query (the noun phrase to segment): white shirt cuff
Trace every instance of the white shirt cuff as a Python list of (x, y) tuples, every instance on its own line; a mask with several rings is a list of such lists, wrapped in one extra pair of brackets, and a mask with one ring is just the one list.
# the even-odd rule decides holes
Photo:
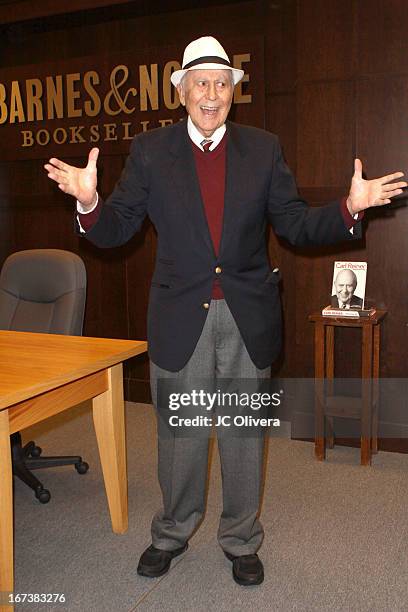
[[(87, 214), (93, 211), (97, 207), (99, 200), (99, 196), (97, 192), (97, 196), (95, 205), (90, 209), (85, 210), (82, 206), (80, 202), (77, 200), (76, 202), (77, 212), (81, 214)], [(86, 233), (80, 222), (79, 215), (77, 215), (77, 221), (80, 231), (81, 235), (82, 234)]]
[(97, 196), (95, 204), (89, 209), (84, 209), (81, 204), (78, 200), (76, 201), (77, 211), (78, 212), (81, 214), (87, 214), (93, 211), (97, 207), (99, 200), (99, 196), (97, 192), (96, 194)]

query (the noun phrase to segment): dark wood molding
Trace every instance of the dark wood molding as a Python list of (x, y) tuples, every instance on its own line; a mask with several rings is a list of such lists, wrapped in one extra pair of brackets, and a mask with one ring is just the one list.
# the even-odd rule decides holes
[[(193, 0), (175, 0), (171, 2), (164, 0), (157, 0), (154, 4), (147, 1), (123, 0), (71, 0), (67, 2), (55, 2), (55, 0), (18, 0), (0, 0), (0, 25), (50, 18), (61, 16), (66, 16), (87, 11), (98, 11), (96, 15), (103, 18), (116, 18), (132, 16), (138, 16), (178, 11), (197, 8), (197, 2)], [(216, 0), (207, 0), (199, 6), (216, 6), (221, 3)], [(237, 0), (223, 0), (222, 4), (238, 4)]]
[(31, 0), (3, 0), (0, 4), (0, 24), (18, 22), (64, 14), (104, 7), (129, 3), (122, 0), (70, 0), (70, 2), (63, 2), (59, 3), (54, 0), (37, 0), (34, 2)]

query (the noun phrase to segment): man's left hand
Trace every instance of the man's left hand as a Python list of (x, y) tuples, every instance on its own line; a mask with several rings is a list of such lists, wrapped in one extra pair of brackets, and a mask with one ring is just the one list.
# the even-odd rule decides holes
[(350, 191), (347, 201), (347, 207), (351, 215), (353, 215), (370, 207), (383, 205), (391, 202), (391, 198), (402, 193), (404, 188), (407, 187), (407, 182), (402, 181), (398, 182), (390, 182), (404, 176), (404, 173), (398, 172), (375, 179), (371, 180), (365, 180), (362, 176), (362, 163), (360, 159), (355, 159), (355, 171), (352, 179)]

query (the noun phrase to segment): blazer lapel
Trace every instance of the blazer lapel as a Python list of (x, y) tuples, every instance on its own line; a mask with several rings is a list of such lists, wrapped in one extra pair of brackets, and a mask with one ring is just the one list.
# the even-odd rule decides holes
[(241, 181), (244, 181), (247, 175), (245, 171), (245, 163), (246, 149), (245, 144), (242, 140), (239, 128), (236, 124), (227, 121), (227, 134), (226, 171), (226, 179), (224, 203), (223, 226), (219, 252), (221, 257), (223, 250), (227, 248), (229, 237), (234, 234), (235, 204), (240, 193), (240, 189)]
[(173, 159), (171, 167), (173, 180), (175, 184), (180, 197), (180, 200), (186, 211), (187, 219), (191, 222), (193, 227), (197, 230), (197, 234), (203, 239), (207, 247), (215, 255), (212, 241), (207, 220), (201, 195), (192, 146), (187, 131), (187, 121), (182, 121), (179, 126), (180, 128), (175, 135), (170, 146), (170, 153)]

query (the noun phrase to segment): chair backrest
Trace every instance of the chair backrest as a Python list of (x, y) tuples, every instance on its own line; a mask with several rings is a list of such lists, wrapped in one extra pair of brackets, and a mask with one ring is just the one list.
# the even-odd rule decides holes
[(86, 294), (86, 271), (82, 259), (72, 252), (54, 249), (37, 249), (17, 252), (11, 255), (5, 260), (0, 275), (0, 329), (6, 330), (75, 335), (81, 335), (83, 323)]

